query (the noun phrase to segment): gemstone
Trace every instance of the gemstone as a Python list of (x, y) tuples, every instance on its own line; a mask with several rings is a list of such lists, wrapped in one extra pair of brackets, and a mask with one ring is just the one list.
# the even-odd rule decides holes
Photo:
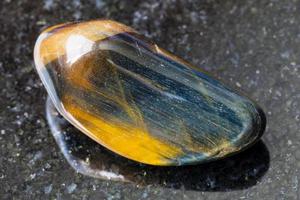
[(263, 111), (252, 101), (212, 77), (205, 72), (162, 49), (142, 36), (133, 29), (120, 23), (109, 20), (95, 20), (86, 22), (68, 23), (51, 27), (42, 32), (36, 43), (34, 51), (34, 58), (37, 71), (53, 103), (60, 114), (79, 130), (103, 146), (122, 156), (142, 163), (154, 165), (181, 165), (205, 162), (222, 158), (245, 149), (257, 141), (263, 133), (266, 121)]

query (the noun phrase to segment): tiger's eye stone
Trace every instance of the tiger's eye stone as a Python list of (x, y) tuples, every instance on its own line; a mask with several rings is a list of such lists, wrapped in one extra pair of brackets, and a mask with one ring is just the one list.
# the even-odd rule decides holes
[(35, 45), (34, 56), (37, 71), (50, 97), (59, 113), (76, 127), (91, 138), (112, 151), (130, 159), (143, 163), (155, 165), (180, 165), (204, 162), (224, 157), (244, 149), (255, 142), (263, 133), (265, 126), (265, 117), (262, 111), (255, 103), (224, 85), (204, 72), (146, 40), (133, 29), (122, 24), (108, 20), (96, 20), (87, 22), (63, 24), (51, 27), (42, 32)]

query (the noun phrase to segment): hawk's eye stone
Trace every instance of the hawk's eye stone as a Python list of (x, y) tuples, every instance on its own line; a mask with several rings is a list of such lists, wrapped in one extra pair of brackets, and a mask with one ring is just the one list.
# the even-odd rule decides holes
[(220, 158), (242, 150), (255, 142), (263, 133), (265, 126), (265, 117), (261, 109), (253, 102), (224, 85), (210, 76), (150, 42), (146, 40), (131, 28), (117, 22), (106, 20), (97, 20), (86, 22), (64, 24), (51, 27), (41, 33), (36, 43), (34, 54), (36, 68), (43, 83), (57, 110), (71, 123), (91, 138), (116, 153), (133, 160), (144, 163), (155, 165), (180, 165), (204, 162)]

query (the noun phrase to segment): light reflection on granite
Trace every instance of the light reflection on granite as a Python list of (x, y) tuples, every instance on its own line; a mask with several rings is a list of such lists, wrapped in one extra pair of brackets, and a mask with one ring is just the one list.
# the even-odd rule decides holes
[(199, 165), (172, 167), (158, 167), (141, 164), (122, 157), (108, 150), (81, 133), (69, 123), (57, 112), (50, 99), (48, 98), (46, 106), (47, 119), (50, 126), (51, 132), (55, 139), (60, 149), (70, 165), (78, 172), (89, 176), (102, 179), (126, 182), (131, 182), (143, 186), (151, 185), (178, 189), (183, 187), (188, 190), (211, 191), (219, 191), (241, 189), (249, 187), (256, 184), (259, 179), (265, 174), (269, 167), (269, 153), (265, 145), (260, 141), (252, 147), (245, 151), (237, 155), (221, 160)]

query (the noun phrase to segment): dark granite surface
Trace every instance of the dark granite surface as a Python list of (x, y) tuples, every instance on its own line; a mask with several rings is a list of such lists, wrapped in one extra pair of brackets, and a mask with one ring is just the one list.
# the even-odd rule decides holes
[[(40, 1), (22, 0), (2, 0), (0, 4), (0, 74), (0, 104), (0, 199), (39, 199), (43, 198), (60, 199), (231, 199), (300, 199), (300, 193), (300, 124), (300, 2), (296, 0), (276, 1), (255, 0), (251, 1), (217, 0), (183, 1), (167, 0), (144, 1), (88, 0), (59, 1), (51, 0)], [(91, 178), (75, 172), (65, 160), (50, 132), (45, 117), (44, 106), (46, 98), (46, 93), (33, 67), (32, 51), (35, 40), (40, 31), (47, 26), (68, 21), (94, 19), (97, 18), (111, 18), (132, 26), (165, 48), (214, 74), (232, 87), (239, 88), (258, 102), (266, 112), (268, 122), (266, 131), (260, 142), (245, 152), (224, 160), (208, 164), (181, 168), (153, 169), (142, 169), (150, 173), (145, 185), (133, 183), (116, 182)]]

